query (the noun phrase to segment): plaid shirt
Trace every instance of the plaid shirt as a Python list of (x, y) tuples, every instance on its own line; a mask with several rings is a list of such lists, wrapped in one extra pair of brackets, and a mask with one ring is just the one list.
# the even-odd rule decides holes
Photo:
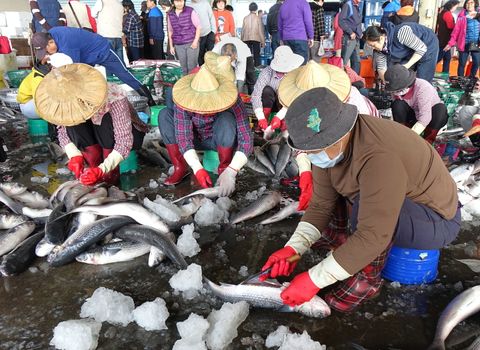
[(141, 48), (144, 47), (144, 39), (143, 26), (140, 17), (134, 12), (130, 11), (124, 16), (123, 27), (123, 31), (127, 38), (127, 42), (128, 46)]
[[(109, 112), (112, 118), (114, 141), (114, 149), (122, 155), (125, 159), (129, 154), (133, 144), (133, 140), (132, 125), (138, 130), (142, 132), (148, 131), (144, 124), (142, 125), (135, 120), (138, 119), (135, 111), (126, 97), (125, 98), (111, 102), (113, 103), (108, 102)], [(58, 126), (58, 137), (60, 145), (62, 148), (71, 141), (67, 133), (65, 126)], [(101, 125), (104, 114), (100, 116), (97, 114), (91, 118), (92, 123), (97, 127)]]
[[(315, 3), (311, 3), (313, 25), (314, 29), (314, 41), (321, 41), (321, 36), (325, 36), (325, 20), (324, 11), (323, 7), (320, 6)], [(314, 7), (313, 4), (318, 5)]]
[(261, 99), (262, 97), (263, 90), (266, 86), (270, 86), (277, 93), (281, 80), (283, 79), (283, 76), (278, 76), (276, 72), (269, 66), (266, 66), (261, 72), (255, 84), (253, 94), (252, 92), (251, 98), (252, 106), (254, 110), (258, 108), (263, 108)]
[[(175, 105), (174, 110), (174, 114), (175, 134), (178, 145), (182, 154), (189, 150), (194, 148), (193, 139), (197, 138), (202, 141), (213, 137), (213, 123), (217, 114), (209, 115), (205, 115), (196, 113), (188, 112)], [(237, 136), (237, 150), (243, 153), (247, 156), (252, 152), (253, 146), (253, 140), (249, 122), (244, 105), (239, 97), (235, 103), (228, 111), (234, 114), (236, 120)]]

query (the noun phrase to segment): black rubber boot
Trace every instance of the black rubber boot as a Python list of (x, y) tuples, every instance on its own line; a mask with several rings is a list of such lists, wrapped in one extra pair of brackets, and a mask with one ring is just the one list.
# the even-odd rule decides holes
[(0, 162), (5, 162), (7, 159), (7, 152), (6, 154), (7, 148), (5, 144), (4, 141), (0, 136)]
[(148, 104), (149, 106), (153, 106), (156, 105), (155, 101), (154, 101), (152, 96), (147, 86), (143, 85), (138, 89), (136, 90), (140, 95), (148, 98)]

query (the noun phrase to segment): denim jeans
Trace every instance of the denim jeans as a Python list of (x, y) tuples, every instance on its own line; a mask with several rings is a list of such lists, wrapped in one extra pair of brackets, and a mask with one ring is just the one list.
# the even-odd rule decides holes
[(109, 42), (112, 49), (121, 60), (123, 60), (124, 59), (123, 54), (123, 46), (122, 39), (120, 38), (107, 38), (107, 39)]
[(139, 47), (128, 47), (127, 52), (130, 63), (131, 62), (139, 60), (141, 57), (141, 48)]
[(290, 47), (295, 54), (301, 55), (304, 59), (303, 65), (307, 63), (308, 59), (309, 52), (308, 51), (308, 45), (307, 40), (286, 40), (285, 39), (284, 44)]
[(466, 50), (464, 51), (459, 51), (459, 59), (457, 75), (460, 76), (465, 76), (465, 68), (469, 55), (471, 55), (472, 59), (472, 65), (470, 73), (470, 77), (475, 77), (477, 73), (479, 67), (480, 57), (480, 52), (472, 52), (468, 50), (468, 43), (466, 43), (465, 46)]
[(271, 40), (272, 56), (279, 45), (280, 47), (279, 36), (278, 32), (276, 32), (271, 35)]
[(107, 74), (114, 74), (122, 81), (126, 84), (130, 86), (132, 89), (137, 90), (142, 86), (142, 83), (135, 78), (132, 74), (126, 67), (124, 63), (116, 53), (111, 49), (110, 50), (109, 54), (104, 61), (98, 62), (98, 64), (102, 65), (106, 68)]
[(445, 51), (444, 50), (440, 48), (438, 56), (437, 63), (443, 60), (442, 68), (442, 72), (445, 73), (449, 73), (451, 57), (451, 50)]
[(359, 43), (359, 39), (350, 39), (348, 36), (344, 35), (342, 39), (342, 55), (344, 67), (350, 60), (350, 65), (353, 70), (358, 74), (360, 74), (360, 58), (359, 51), (360, 53)]

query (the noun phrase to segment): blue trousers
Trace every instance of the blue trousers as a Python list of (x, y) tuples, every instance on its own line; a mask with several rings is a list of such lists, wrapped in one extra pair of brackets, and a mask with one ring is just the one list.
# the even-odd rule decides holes
[(141, 49), (143, 48), (137, 47), (128, 47), (127, 52), (130, 63), (131, 62), (139, 60), (141, 57)]
[(459, 61), (457, 75), (460, 76), (464, 76), (465, 74), (465, 66), (469, 56), (470, 54), (472, 57), (472, 65), (470, 75), (470, 77), (475, 77), (477, 73), (479, 67), (480, 59), (480, 52), (472, 52), (468, 50), (468, 47), (469, 43), (466, 43), (465, 46), (466, 50), (464, 51), (459, 51)]
[[(236, 145), (236, 134), (237, 136), (236, 121), (234, 115), (229, 111), (226, 111), (218, 113), (213, 124), (213, 137), (203, 140), (201, 140), (195, 137), (193, 141), (195, 149), (204, 150), (217, 150), (217, 146), (226, 147), (232, 147)], [(163, 140), (165, 144), (177, 144), (175, 133), (174, 116), (173, 110), (169, 108), (165, 108), (160, 111), (158, 119), (159, 129)]]
[(437, 62), (437, 63), (443, 60), (442, 67), (442, 72), (445, 73), (449, 73), (451, 57), (451, 50), (445, 51), (444, 50), (440, 48), (439, 51)]
[(304, 59), (303, 65), (307, 63), (309, 53), (307, 40), (286, 40), (285, 39), (284, 44), (290, 47), (295, 54), (301, 55)]
[[(424, 205), (416, 203), (406, 197), (400, 212), (394, 234), (394, 245), (402, 248), (413, 249), (424, 249), (428, 250), (439, 249), (452, 242), (457, 236), (460, 230), (461, 222), (460, 202), (458, 205), (457, 211), (453, 219), (446, 220), (433, 210)], [(350, 218), (351, 231), (355, 232), (358, 221), (359, 201), (361, 194), (354, 201)]]
[(272, 56), (279, 45), (280, 47), (279, 36), (278, 32), (276, 32), (271, 35), (271, 40)]
[(424, 56), (417, 62), (416, 67), (417, 78), (421, 78), (431, 83), (434, 77), (438, 55), (439, 50), (438, 41), (434, 41), (429, 44), (428, 49)]
[(124, 59), (123, 54), (123, 46), (122, 39), (120, 38), (107, 38), (107, 39), (109, 42), (111, 47), (116, 54), (122, 61), (122, 63)]
[(142, 86), (141, 82), (136, 79), (128, 70), (123, 62), (117, 54), (111, 49), (107, 58), (103, 61), (97, 63), (102, 65), (106, 68), (107, 74), (114, 74), (122, 81), (129, 86), (135, 90), (137, 90)]
[(350, 39), (350, 36), (344, 35), (342, 39), (342, 50), (341, 54), (343, 61), (345, 67), (350, 60), (350, 65), (353, 70), (358, 74), (360, 74), (361, 63), (360, 62), (360, 48), (358, 39)]

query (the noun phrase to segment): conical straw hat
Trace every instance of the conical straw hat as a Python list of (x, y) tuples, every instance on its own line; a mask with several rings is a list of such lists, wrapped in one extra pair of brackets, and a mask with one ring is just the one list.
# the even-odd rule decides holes
[(345, 102), (350, 93), (351, 83), (347, 74), (341, 69), (332, 65), (326, 64), (319, 64), (311, 59), (307, 64), (292, 71), (286, 74), (280, 83), (278, 92), (280, 103), (287, 108), (301, 94), (313, 88), (319, 87), (323, 87), (327, 88), (337, 95), (340, 100)]
[(226, 110), (232, 106), (236, 101), (238, 97), (236, 86), (232, 81), (225, 78), (220, 75), (216, 76), (212, 73), (203, 65), (197, 73), (188, 75), (181, 78), (173, 87), (173, 99), (176, 104), (183, 109), (192, 112), (203, 114), (211, 114)]
[(210, 71), (215, 75), (220, 75), (234, 82), (236, 81), (235, 73), (232, 67), (230, 57), (226, 56), (221, 56), (209, 50), (204, 56), (205, 64)]
[(105, 103), (107, 99), (107, 82), (100, 72), (88, 65), (84, 64), (70, 64), (68, 65), (53, 69), (50, 73), (46, 75), (36, 90), (34, 98), (37, 111), (40, 117), (53, 124), (64, 126), (72, 126), (80, 124), (91, 118)]

